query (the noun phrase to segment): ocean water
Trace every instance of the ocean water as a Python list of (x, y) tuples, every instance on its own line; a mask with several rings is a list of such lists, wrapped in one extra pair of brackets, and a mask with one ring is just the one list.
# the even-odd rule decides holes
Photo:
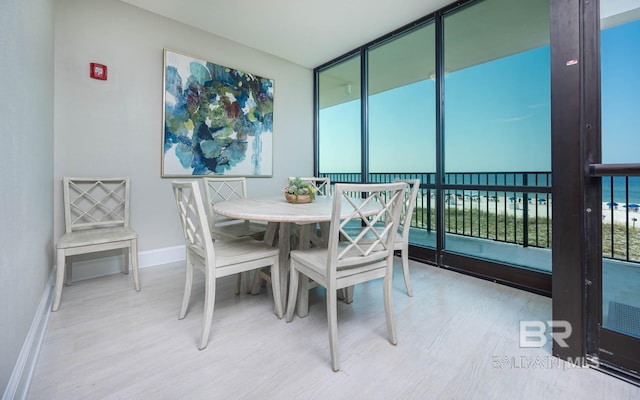
[[(513, 185), (536, 186), (547, 186), (551, 185), (551, 173), (499, 173), (461, 174), (450, 173), (445, 178), (446, 183), (465, 184)], [(635, 203), (640, 204), (640, 177), (630, 177), (621, 176), (617, 177), (602, 177), (602, 199), (603, 203), (614, 202), (621, 204), (630, 203)], [(474, 192), (470, 195), (478, 194)]]
[[(446, 173), (444, 180), (446, 184), (485, 185), (547, 187), (552, 184), (551, 173), (543, 172), (520, 173), (516, 172), (490, 173), (485, 172), (473, 173)], [(635, 176), (629, 177), (621, 176), (617, 177), (602, 177), (602, 203), (616, 202), (620, 205), (633, 203), (640, 204), (640, 176)], [(411, 179), (418, 178), (424, 183), (434, 184), (436, 174), (432, 173), (421, 173), (401, 174), (403, 178)], [(376, 182), (390, 182), (399, 175), (391, 173), (370, 174), (369, 180)], [(469, 196), (486, 195), (485, 191), (466, 190), (463, 194)], [(332, 181), (338, 181), (345, 180), (344, 174), (323, 174), (331, 177)], [(462, 194), (461, 190), (452, 189), (445, 194)], [(349, 179), (359, 179), (359, 174), (351, 173)], [(516, 196), (522, 196), (521, 190)], [(511, 196), (515, 194), (507, 194)]]
[(620, 204), (629, 203), (629, 204), (633, 203), (640, 204), (640, 177), (626, 177), (622, 176), (620, 177), (604, 177), (602, 180), (602, 198), (604, 203), (615, 202)]

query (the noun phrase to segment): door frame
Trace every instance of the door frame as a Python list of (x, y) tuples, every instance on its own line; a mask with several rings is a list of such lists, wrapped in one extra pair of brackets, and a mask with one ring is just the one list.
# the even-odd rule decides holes
[(601, 175), (628, 175), (628, 166), (601, 165), (600, 34), (600, 0), (550, 0), (551, 22), (552, 142), (553, 207), (552, 248), (553, 275), (552, 280), (552, 306), (553, 320), (569, 321), (573, 334), (567, 339), (568, 347), (562, 347), (553, 342), (552, 354), (567, 361), (586, 360), (590, 366), (635, 384), (640, 384), (640, 361), (627, 356), (640, 347), (640, 340), (602, 327), (602, 196)]

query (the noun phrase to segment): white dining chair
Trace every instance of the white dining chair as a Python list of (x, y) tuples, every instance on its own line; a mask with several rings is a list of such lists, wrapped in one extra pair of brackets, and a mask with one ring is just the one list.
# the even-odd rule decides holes
[[(401, 255), (404, 281), (408, 296), (413, 297), (411, 284), (408, 257), (409, 253), (408, 249), (410, 228), (417, 197), (420, 187), (420, 179), (396, 179), (395, 182), (404, 182), (408, 184), (401, 211), (398, 229), (394, 245), (394, 250), (400, 251)], [(344, 296), (347, 303), (353, 302), (353, 290), (347, 290)], [(368, 232), (362, 240), (363, 242), (375, 240), (375, 236)]]
[[(334, 189), (334, 196), (327, 248), (313, 248), (290, 251), (290, 285), (286, 315), (287, 322), (292, 321), (296, 303), (300, 273), (326, 288), (326, 302), (329, 331), (329, 339), (332, 367), (335, 372), (339, 370), (339, 363), (337, 339), (337, 290), (375, 279), (383, 278), (383, 295), (386, 321), (389, 340), (394, 346), (397, 342), (392, 305), (393, 252), (400, 214), (407, 184), (402, 182), (383, 184), (335, 184)], [(377, 239), (370, 242), (362, 243), (361, 239), (368, 234), (374, 235)], [(362, 226), (354, 235), (345, 227), (353, 225)]]
[[(309, 242), (302, 244), (299, 243), (297, 247), (302, 248), (308, 246), (313, 246), (326, 247), (327, 232), (329, 224), (328, 222), (321, 222), (323, 223), (311, 224), (297, 224), (297, 232), (294, 233), (298, 240), (305, 240)], [(331, 183), (330, 178), (322, 177), (299, 177), (300, 180), (311, 183), (316, 188), (316, 196), (331, 196)], [(289, 181), (296, 178), (297, 177), (289, 177)], [(300, 231), (306, 229), (305, 233)]]
[(60, 305), (63, 282), (66, 273), (66, 284), (71, 286), (72, 278), (72, 256), (77, 255), (116, 249), (124, 249), (124, 273), (129, 273), (129, 259), (131, 258), (135, 289), (140, 292), (140, 282), (138, 268), (137, 239), (137, 232), (130, 227), (129, 222), (130, 181), (129, 177), (107, 178), (80, 177), (63, 177), (63, 195), (65, 226), (65, 233), (56, 243), (57, 252), (56, 279), (52, 311), (57, 311)]
[(413, 216), (413, 212), (416, 204), (417, 197), (420, 187), (420, 180), (418, 179), (409, 180), (401, 179), (396, 179), (396, 182), (406, 182), (409, 186), (406, 193), (401, 212), (398, 230), (395, 241), (394, 250), (399, 250), (401, 253), (403, 273), (406, 290), (408, 295), (411, 297), (413, 296), (411, 284), (408, 258), (409, 252), (408, 250), (410, 229)]
[(214, 239), (224, 239), (250, 236), (258, 238), (265, 233), (267, 225), (247, 220), (241, 220), (229, 218), (215, 213), (214, 206), (217, 202), (246, 198), (247, 196), (246, 177), (202, 177), (205, 192), (205, 196), (209, 221), (209, 225)]
[[(216, 240), (223, 240), (241, 237), (250, 237), (261, 240), (264, 236), (268, 224), (259, 223), (247, 220), (240, 220), (226, 217), (214, 212), (214, 205), (219, 202), (245, 198), (247, 197), (246, 177), (204, 177), (202, 179), (205, 190), (205, 201), (207, 208), (208, 221), (212, 236)], [(236, 287), (236, 295), (241, 291), (242, 283), (244, 279), (247, 292), (251, 291), (251, 284), (252, 280), (248, 272), (238, 276)]]
[(193, 269), (197, 268), (205, 273), (205, 287), (204, 314), (200, 341), (198, 347), (201, 351), (207, 346), (213, 315), (216, 291), (216, 282), (218, 278), (266, 267), (270, 267), (270, 272), (273, 277), (272, 290), (275, 301), (275, 311), (278, 318), (283, 318), (279, 281), (279, 253), (278, 249), (248, 237), (232, 239), (221, 241), (213, 241), (207, 220), (207, 216), (197, 181), (173, 181), (172, 186), (185, 239), (186, 253), (186, 276), (184, 294), (178, 319), (183, 319), (186, 315), (190, 299), (191, 289), (193, 282)]
[(330, 178), (322, 177), (289, 177), (289, 181), (296, 178), (300, 178), (302, 181), (311, 183), (317, 190), (316, 195), (327, 196), (331, 194), (331, 185)]

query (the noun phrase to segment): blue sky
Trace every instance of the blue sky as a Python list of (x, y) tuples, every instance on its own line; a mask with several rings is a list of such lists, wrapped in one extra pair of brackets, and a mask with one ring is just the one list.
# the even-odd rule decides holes
[(602, 70), (601, 74), (602, 128), (602, 158), (604, 163), (640, 163), (640, 75), (637, 71), (640, 64), (640, 20), (604, 30), (601, 36), (601, 60)]
[[(546, 46), (449, 73), (445, 78), (445, 168), (447, 172), (478, 171), (549, 171), (551, 167), (550, 126), (550, 48)], [(370, 113), (370, 164), (372, 172), (435, 172), (435, 83), (430, 79), (374, 95), (369, 99)], [(602, 104), (603, 162), (638, 162), (640, 147), (628, 145), (637, 137), (640, 124), (640, 74), (636, 73), (634, 67), (640, 64), (640, 52), (635, 50), (640, 42), (640, 21), (605, 30), (602, 35)], [(322, 110), (320, 119), (321, 141), (321, 172), (360, 172), (359, 150), (360, 146), (360, 100)]]

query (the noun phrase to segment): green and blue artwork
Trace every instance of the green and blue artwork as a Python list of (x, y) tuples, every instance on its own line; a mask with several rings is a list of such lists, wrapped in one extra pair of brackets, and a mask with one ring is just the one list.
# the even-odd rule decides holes
[(272, 176), (273, 94), (274, 84), (273, 80), (191, 57), (165, 49), (164, 53), (163, 140), (162, 177), (216, 175), (239, 176)]

